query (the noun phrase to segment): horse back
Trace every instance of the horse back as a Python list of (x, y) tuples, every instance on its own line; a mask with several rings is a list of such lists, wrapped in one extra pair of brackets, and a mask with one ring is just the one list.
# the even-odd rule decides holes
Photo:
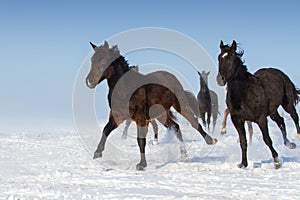
[(269, 105), (270, 109), (271, 109), (276, 106), (276, 108), (280, 105), (293, 102), (295, 104), (298, 100), (298, 96), (297, 91), (294, 84), (293, 83), (286, 74), (281, 71), (277, 69), (271, 68), (263, 68), (254, 73), (254, 77), (255, 76), (263, 83), (264, 87), (265, 93), (269, 101)]

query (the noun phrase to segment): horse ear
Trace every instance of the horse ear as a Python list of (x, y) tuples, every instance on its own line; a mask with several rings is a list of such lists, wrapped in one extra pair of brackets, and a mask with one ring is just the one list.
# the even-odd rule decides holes
[(210, 72), (209, 70), (206, 74), (207, 74), (207, 77), (210, 73)]
[(199, 76), (201, 76), (201, 73), (198, 71), (197, 71)]
[(95, 48), (98, 47), (91, 42), (89, 42), (93, 49), (95, 50)]
[(237, 48), (237, 44), (235, 40), (233, 40), (233, 42), (231, 46), (231, 50), (235, 52), (236, 52)]
[(109, 47), (108, 42), (106, 40), (104, 43), (104, 47), (108, 49)]
[(224, 44), (222, 40), (221, 40), (220, 44), (220, 48), (221, 50), (224, 46)]

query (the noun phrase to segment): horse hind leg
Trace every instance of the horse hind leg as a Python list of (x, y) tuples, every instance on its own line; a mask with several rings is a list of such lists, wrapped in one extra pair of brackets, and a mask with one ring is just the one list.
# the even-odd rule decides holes
[(277, 125), (280, 129), (283, 137), (284, 143), (284, 145), (291, 149), (292, 149), (296, 148), (296, 144), (295, 143), (291, 143), (288, 139), (287, 136), (286, 127), (284, 121), (284, 119), (279, 115), (278, 111), (275, 111), (275, 113), (271, 115), (270, 116), (273, 121), (275, 121)]
[(295, 108), (293, 105), (289, 105), (291, 106), (283, 106), (284, 110), (289, 113), (294, 122), (294, 124), (295, 124), (299, 140), (300, 138), (300, 131), (299, 122), (299, 118)]
[(278, 154), (274, 148), (272, 144), (272, 141), (269, 135), (268, 127), (267, 122), (267, 121), (266, 117), (262, 117), (258, 120), (258, 124), (263, 136), (263, 139), (265, 143), (269, 148), (272, 154), (272, 156), (274, 160), (274, 165), (275, 169), (277, 169), (281, 167), (281, 165), (278, 158)]
[(227, 133), (226, 132), (227, 119), (230, 112), (228, 108), (227, 107), (224, 111), (224, 116), (222, 124), (221, 134), (223, 135)]
[(151, 120), (150, 122), (153, 128), (154, 134), (154, 139), (153, 144), (158, 144), (158, 126), (155, 120)]
[(202, 121), (203, 126), (206, 127), (207, 123), (206, 125), (205, 115), (205, 112), (201, 111), (200, 112), (200, 117)]
[(212, 132), (214, 133), (217, 119), (217, 115), (218, 113), (214, 111), (212, 114), (213, 122), (213, 128)]
[(187, 104), (182, 106), (183, 110), (180, 110), (180, 106), (176, 105), (173, 106), (177, 112), (181, 114), (183, 116), (191, 123), (192, 127), (196, 129), (202, 136), (208, 145), (213, 145), (217, 143), (217, 139), (213, 138), (204, 131), (202, 127), (198, 122), (198, 120), (194, 115), (192, 112), (190, 106), (189, 108), (188, 104)]

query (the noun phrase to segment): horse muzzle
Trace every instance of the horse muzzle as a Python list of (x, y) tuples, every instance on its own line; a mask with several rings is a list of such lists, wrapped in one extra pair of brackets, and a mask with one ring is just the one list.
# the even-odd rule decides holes
[(223, 86), (226, 84), (225, 78), (224, 77), (219, 74), (221, 73), (218, 73), (217, 77), (216, 77), (218, 85)]

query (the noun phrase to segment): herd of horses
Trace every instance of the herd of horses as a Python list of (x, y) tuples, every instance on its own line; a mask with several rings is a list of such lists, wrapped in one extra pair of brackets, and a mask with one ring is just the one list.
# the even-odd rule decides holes
[[(200, 80), (200, 90), (196, 98), (192, 92), (184, 90), (178, 79), (171, 73), (164, 71), (157, 71), (145, 75), (140, 73), (137, 67), (129, 65), (125, 58), (121, 55), (117, 46), (111, 46), (105, 41), (103, 45), (97, 46), (91, 43), (94, 53), (91, 59), (91, 68), (86, 80), (87, 86), (92, 89), (106, 79), (109, 87), (108, 100), (110, 110), (109, 121), (104, 127), (101, 139), (94, 154), (94, 159), (101, 157), (104, 150), (106, 141), (111, 132), (126, 120), (126, 124), (122, 137), (126, 138), (129, 125), (133, 120), (137, 126), (137, 141), (140, 152), (140, 161), (136, 166), (136, 170), (143, 170), (147, 167), (147, 163), (145, 154), (146, 138), (149, 123), (151, 123), (155, 134), (154, 139), (158, 140), (158, 131), (156, 120), (168, 129), (172, 129), (181, 143), (180, 150), (182, 157), (186, 157), (186, 151), (180, 127), (171, 108), (184, 117), (203, 138), (208, 145), (213, 145), (217, 143), (217, 139), (210, 136), (198, 122), (198, 118), (202, 118), (202, 123), (209, 131), (211, 115), (213, 120), (213, 131), (214, 131), (219, 112), (217, 94), (208, 88), (208, 76), (210, 72), (198, 72)], [(221, 86), (227, 86), (226, 102), (227, 106), (223, 121), (222, 134), (226, 133), (225, 128), (227, 116), (230, 113), (233, 124), (238, 132), (243, 161), (237, 167), (244, 168), (248, 166), (247, 155), (247, 142), (244, 124), (247, 122), (252, 135), (252, 127), (251, 122), (257, 123), (262, 133), (264, 141), (269, 148), (274, 160), (274, 165), (277, 170), (281, 165), (278, 158), (278, 154), (272, 145), (272, 141), (269, 135), (267, 120), (268, 115), (276, 122), (281, 131), (285, 145), (292, 149), (297, 145), (288, 140), (284, 120), (279, 114), (277, 110), (280, 105), (289, 114), (295, 123), (299, 139), (300, 133), (299, 121), (295, 106), (298, 102), (300, 93), (290, 79), (282, 71), (273, 68), (261, 69), (253, 74), (249, 73), (242, 60), (243, 51), (238, 51), (235, 40), (231, 45), (224, 45), (222, 40), (220, 46), (220, 53), (218, 57), (218, 68), (217, 83)]]

